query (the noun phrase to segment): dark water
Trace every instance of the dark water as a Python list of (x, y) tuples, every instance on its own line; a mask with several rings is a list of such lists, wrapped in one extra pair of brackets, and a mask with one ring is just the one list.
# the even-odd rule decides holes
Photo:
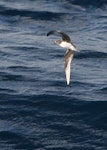
[[(81, 150), (107, 150), (107, 1), (105, 0), (50, 0), (5, 0), (1, 0), (0, 3), (0, 150)], [(51, 30), (62, 30), (69, 34), (74, 44), (80, 49), (80, 53), (75, 53), (75, 58), (73, 59), (72, 66), (71, 82), (70, 87), (66, 85), (63, 62), (63, 57), (66, 51), (54, 44), (54, 40), (59, 37), (53, 36), (47, 37), (46, 34)]]

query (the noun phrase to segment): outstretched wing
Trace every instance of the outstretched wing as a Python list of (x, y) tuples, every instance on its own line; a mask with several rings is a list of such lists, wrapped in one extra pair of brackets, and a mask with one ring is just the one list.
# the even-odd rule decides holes
[(48, 31), (47, 36), (48, 36), (55, 33), (59, 33), (61, 36), (63, 41), (70, 42), (71, 42), (70, 37), (68, 35), (61, 31), (54, 30), (49, 32)]
[(70, 50), (67, 50), (67, 51), (64, 57), (64, 59), (65, 71), (67, 84), (68, 86), (70, 82), (70, 67), (71, 69), (70, 65), (71, 67), (71, 62), (73, 58), (74, 54), (74, 52)]

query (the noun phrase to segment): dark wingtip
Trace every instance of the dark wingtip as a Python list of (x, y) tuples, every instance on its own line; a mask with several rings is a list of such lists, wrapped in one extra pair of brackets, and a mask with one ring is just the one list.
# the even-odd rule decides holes
[(47, 36), (49, 36), (50, 35), (48, 31)]
[(53, 30), (49, 32), (48, 31), (47, 36), (48, 36), (52, 34), (54, 34), (55, 31)]

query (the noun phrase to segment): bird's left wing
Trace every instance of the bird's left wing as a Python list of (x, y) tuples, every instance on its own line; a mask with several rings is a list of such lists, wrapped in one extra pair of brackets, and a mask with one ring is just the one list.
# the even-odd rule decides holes
[(74, 54), (74, 52), (70, 50), (67, 50), (67, 51), (64, 57), (64, 59), (65, 71), (67, 84), (68, 86), (70, 82), (70, 70), (71, 62), (73, 58)]

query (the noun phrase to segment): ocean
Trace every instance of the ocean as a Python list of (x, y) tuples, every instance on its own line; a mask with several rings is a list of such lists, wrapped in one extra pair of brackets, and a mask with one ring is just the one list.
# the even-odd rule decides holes
[[(0, 3), (0, 150), (107, 150), (107, 72), (107, 0), (50, 0), (1, 0)], [(71, 81), (69, 87), (66, 83), (64, 68), (64, 60), (65, 50), (54, 43), (54, 40), (61, 39), (60, 35), (54, 35), (47, 37), (47, 33), (52, 30), (60, 30), (69, 35), (72, 41), (81, 52), (75, 52), (71, 67)]]

